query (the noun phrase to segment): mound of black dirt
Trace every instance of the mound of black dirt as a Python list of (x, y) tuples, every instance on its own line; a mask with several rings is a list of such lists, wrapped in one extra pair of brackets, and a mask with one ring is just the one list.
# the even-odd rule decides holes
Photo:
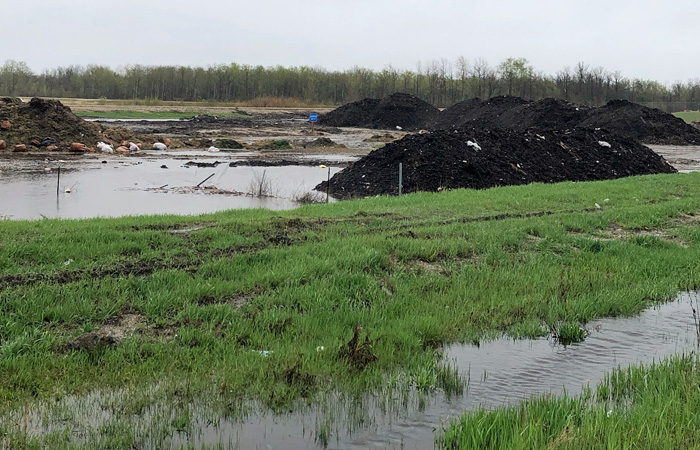
[(624, 100), (613, 100), (604, 106), (590, 111), (587, 118), (579, 123), (580, 127), (602, 128), (622, 136), (633, 138), (646, 143), (664, 145), (700, 145), (700, 131), (683, 120), (661, 110), (647, 107)]
[(497, 127), (519, 130), (535, 129), (538, 130), (563, 130), (573, 128), (588, 117), (590, 108), (582, 105), (576, 105), (560, 99), (546, 98), (538, 101), (526, 103), (514, 108), (510, 109), (499, 116), (495, 123)]
[(9, 147), (18, 144), (28, 144), (34, 140), (41, 142), (50, 140), (60, 147), (67, 147), (73, 142), (83, 143), (91, 148), (101, 141), (116, 144), (125, 139), (134, 139), (134, 133), (119, 127), (105, 127), (99, 124), (86, 121), (74, 114), (69, 107), (65, 106), (59, 101), (34, 98), (28, 103), (18, 101), (4, 101), (0, 103), (0, 121), (10, 121), (10, 128), (0, 130), (0, 138), (6, 141)]
[(330, 112), (319, 117), (319, 122), (324, 125), (339, 127), (356, 127), (380, 129), (394, 129), (398, 126), (403, 129), (412, 130), (423, 128), (428, 124), (433, 122), (439, 113), (438, 109), (432, 105), (412, 95), (403, 93), (395, 93), (381, 99), (374, 99), (368, 98), (344, 105)]
[(466, 127), (495, 128), (499, 128), (498, 120), (502, 115), (515, 108), (528, 104), (529, 102), (521, 98), (513, 96), (498, 96), (487, 100), (483, 100), (476, 98), (459, 102), (443, 111), (431, 122), (427, 128), (432, 129), (450, 129)]
[[(498, 186), (527, 184), (534, 182), (586, 181), (618, 178), (635, 175), (677, 172), (663, 158), (635, 140), (617, 136), (605, 130), (577, 129), (561, 131), (521, 131), (501, 129), (493, 130), (472, 129), (468, 130), (437, 131), (432, 133), (409, 135), (369, 154), (330, 179), (330, 194), (338, 198), (363, 197), (384, 194), (392, 195), (398, 193), (398, 164), (403, 163), (403, 193), (461, 188), (483, 189)], [(323, 182), (315, 188), (325, 193), (327, 182)]]

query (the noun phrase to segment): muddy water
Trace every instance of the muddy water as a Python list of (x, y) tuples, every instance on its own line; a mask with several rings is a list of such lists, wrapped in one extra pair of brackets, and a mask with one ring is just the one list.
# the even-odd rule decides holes
[[(38, 435), (69, 428), (75, 442), (80, 442), (103, 427), (127, 423), (137, 441), (149, 446), (172, 448), (221, 444), (222, 448), (305, 449), (323, 447), (343, 449), (386, 448), (424, 449), (433, 447), (435, 432), (452, 418), (479, 407), (492, 408), (521, 401), (533, 395), (546, 393), (575, 395), (587, 384), (594, 386), (613, 368), (638, 363), (651, 363), (673, 354), (693, 352), (698, 346), (690, 303), (698, 294), (681, 294), (675, 301), (649, 309), (635, 317), (597, 320), (588, 324), (590, 336), (582, 343), (564, 347), (545, 339), (516, 341), (503, 339), (483, 343), (478, 347), (471, 345), (454, 345), (444, 349), (445, 358), (454, 361), (468, 382), (464, 396), (448, 399), (441, 394), (420, 394), (407, 376), (403, 376), (379, 391), (356, 398), (331, 391), (320, 403), (286, 415), (274, 415), (268, 412), (254, 412), (242, 420), (223, 419), (204, 402), (176, 408), (154, 390), (148, 394), (154, 403), (143, 414), (125, 419), (121, 412), (120, 402), (130, 394), (122, 392), (103, 393), (64, 399), (56, 403), (36, 405), (31, 414), (29, 428), (31, 434)], [(173, 422), (184, 414), (191, 419), (187, 432), (167, 431)], [(252, 411), (265, 411), (261, 405), (248, 404)], [(9, 420), (21, 421), (21, 411)]]
[[(228, 167), (229, 157), (223, 155), (218, 161), (226, 161), (216, 167), (185, 167), (187, 160), (165, 157), (109, 159), (104, 164), (99, 160), (63, 162), (58, 196), (56, 192), (58, 162), (35, 161), (16, 163), (0, 171), (0, 218), (19, 219), (112, 217), (128, 215), (157, 214), (198, 214), (230, 209), (250, 208), (287, 209), (299, 206), (292, 198), (311, 190), (317, 184), (328, 177), (327, 169), (311, 166), (249, 167)], [(260, 198), (250, 195), (257, 181), (263, 178), (270, 184), (269, 197)], [(224, 195), (211, 191), (190, 189), (212, 174), (215, 175), (201, 186), (214, 186), (229, 193)], [(342, 169), (331, 167), (331, 175)], [(198, 155), (188, 155), (196, 159)], [(210, 162), (216, 159), (205, 159)]]

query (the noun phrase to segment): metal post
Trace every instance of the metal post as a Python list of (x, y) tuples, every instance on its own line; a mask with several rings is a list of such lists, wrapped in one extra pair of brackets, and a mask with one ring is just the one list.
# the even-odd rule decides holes
[(398, 195), (401, 196), (402, 194), (402, 163), (399, 163), (399, 178), (398, 191)]
[(59, 196), (60, 184), (60, 176), (61, 170), (60, 165), (57, 170), (57, 174), (58, 174), (57, 178), (57, 182), (56, 193), (57, 197)]
[(330, 175), (331, 169), (332, 168), (328, 167), (327, 187), (327, 194), (326, 203), (329, 203), (329, 199), (330, 183)]

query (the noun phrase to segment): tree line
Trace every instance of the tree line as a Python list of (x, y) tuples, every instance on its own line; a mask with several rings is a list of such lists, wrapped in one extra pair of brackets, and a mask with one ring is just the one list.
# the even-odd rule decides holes
[(483, 57), (471, 60), (461, 57), (453, 62), (443, 59), (417, 64), (416, 70), (399, 70), (390, 66), (380, 71), (356, 67), (342, 71), (331, 71), (318, 67), (265, 67), (233, 63), (206, 67), (130, 65), (116, 70), (106, 66), (97, 65), (60, 67), (35, 74), (25, 62), (8, 60), (0, 67), (0, 95), (21, 96), (126, 99), (155, 99), (167, 101), (199, 101), (242, 102), (263, 98), (296, 99), (304, 103), (319, 105), (338, 105), (368, 97), (381, 97), (397, 91), (412, 94), (440, 107), (446, 107), (463, 100), (476, 97), (485, 98), (501, 95), (514, 95), (530, 100), (552, 97), (590, 106), (599, 106), (613, 99), (624, 99), (673, 112), (688, 109), (700, 110), (700, 78), (667, 86), (656, 81), (624, 77), (619, 71), (612, 72), (601, 67), (593, 67), (582, 62), (549, 75), (537, 70), (524, 58), (509, 58), (492, 67)]

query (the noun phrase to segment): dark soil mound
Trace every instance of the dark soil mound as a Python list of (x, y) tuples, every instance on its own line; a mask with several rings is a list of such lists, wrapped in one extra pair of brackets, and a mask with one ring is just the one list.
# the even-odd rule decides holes
[(319, 122), (324, 125), (340, 127), (357, 127), (381, 129), (393, 129), (398, 126), (403, 129), (412, 130), (420, 129), (433, 122), (439, 113), (438, 109), (432, 105), (414, 96), (403, 93), (395, 93), (381, 99), (365, 99), (345, 105), (319, 117)]
[(572, 104), (560, 99), (547, 98), (536, 102), (529, 102), (518, 97), (502, 96), (483, 101), (477, 98), (460, 102), (441, 112), (437, 119), (432, 125), (431, 129), (451, 129), (467, 127), (491, 129), (500, 128), (519, 130), (533, 129), (542, 130), (562, 130), (574, 127), (587, 117), (590, 108)]
[(46, 100), (34, 97), (28, 104), (20, 101), (0, 101), (0, 121), (5, 120), (9, 121), (11, 126), (8, 130), (0, 130), (0, 139), (7, 141), (9, 147), (18, 144), (29, 144), (32, 140), (43, 141), (55, 141), (59, 147), (67, 147), (73, 142), (81, 142), (92, 148), (99, 141), (116, 144), (126, 139), (134, 139), (134, 133), (119, 127), (105, 127), (96, 123), (88, 122), (73, 114), (70, 108), (55, 100)]
[(644, 143), (666, 145), (700, 145), (700, 131), (681, 119), (658, 109), (650, 108), (624, 100), (613, 100), (604, 106), (590, 111), (587, 118), (579, 123), (580, 127), (602, 128), (622, 136), (634, 138)]
[(528, 104), (529, 102), (518, 97), (510, 96), (499, 96), (486, 100), (482, 100), (478, 98), (462, 101), (443, 111), (436, 117), (429, 128), (434, 129), (450, 129), (466, 127), (475, 127), (491, 129), (502, 127), (498, 125), (499, 117), (511, 110)]
[(531, 129), (548, 131), (549, 130), (563, 130), (573, 128), (588, 116), (590, 110), (587, 106), (576, 105), (560, 99), (546, 98), (535, 102), (522, 104), (503, 113), (496, 121), (497, 127), (519, 130)]
[[(372, 152), (330, 179), (330, 194), (339, 198), (358, 197), (397, 193), (398, 164), (403, 162), (403, 192), (432, 191), (456, 188), (474, 188), (479, 189), (508, 185), (518, 185), (536, 182), (585, 181), (617, 178), (634, 175), (677, 172), (663, 158), (633, 139), (623, 138), (602, 130), (577, 129), (562, 131), (542, 131), (490, 130), (473, 129), (467, 130), (437, 131), (433, 133), (411, 135)], [(325, 192), (326, 181), (315, 188)]]

